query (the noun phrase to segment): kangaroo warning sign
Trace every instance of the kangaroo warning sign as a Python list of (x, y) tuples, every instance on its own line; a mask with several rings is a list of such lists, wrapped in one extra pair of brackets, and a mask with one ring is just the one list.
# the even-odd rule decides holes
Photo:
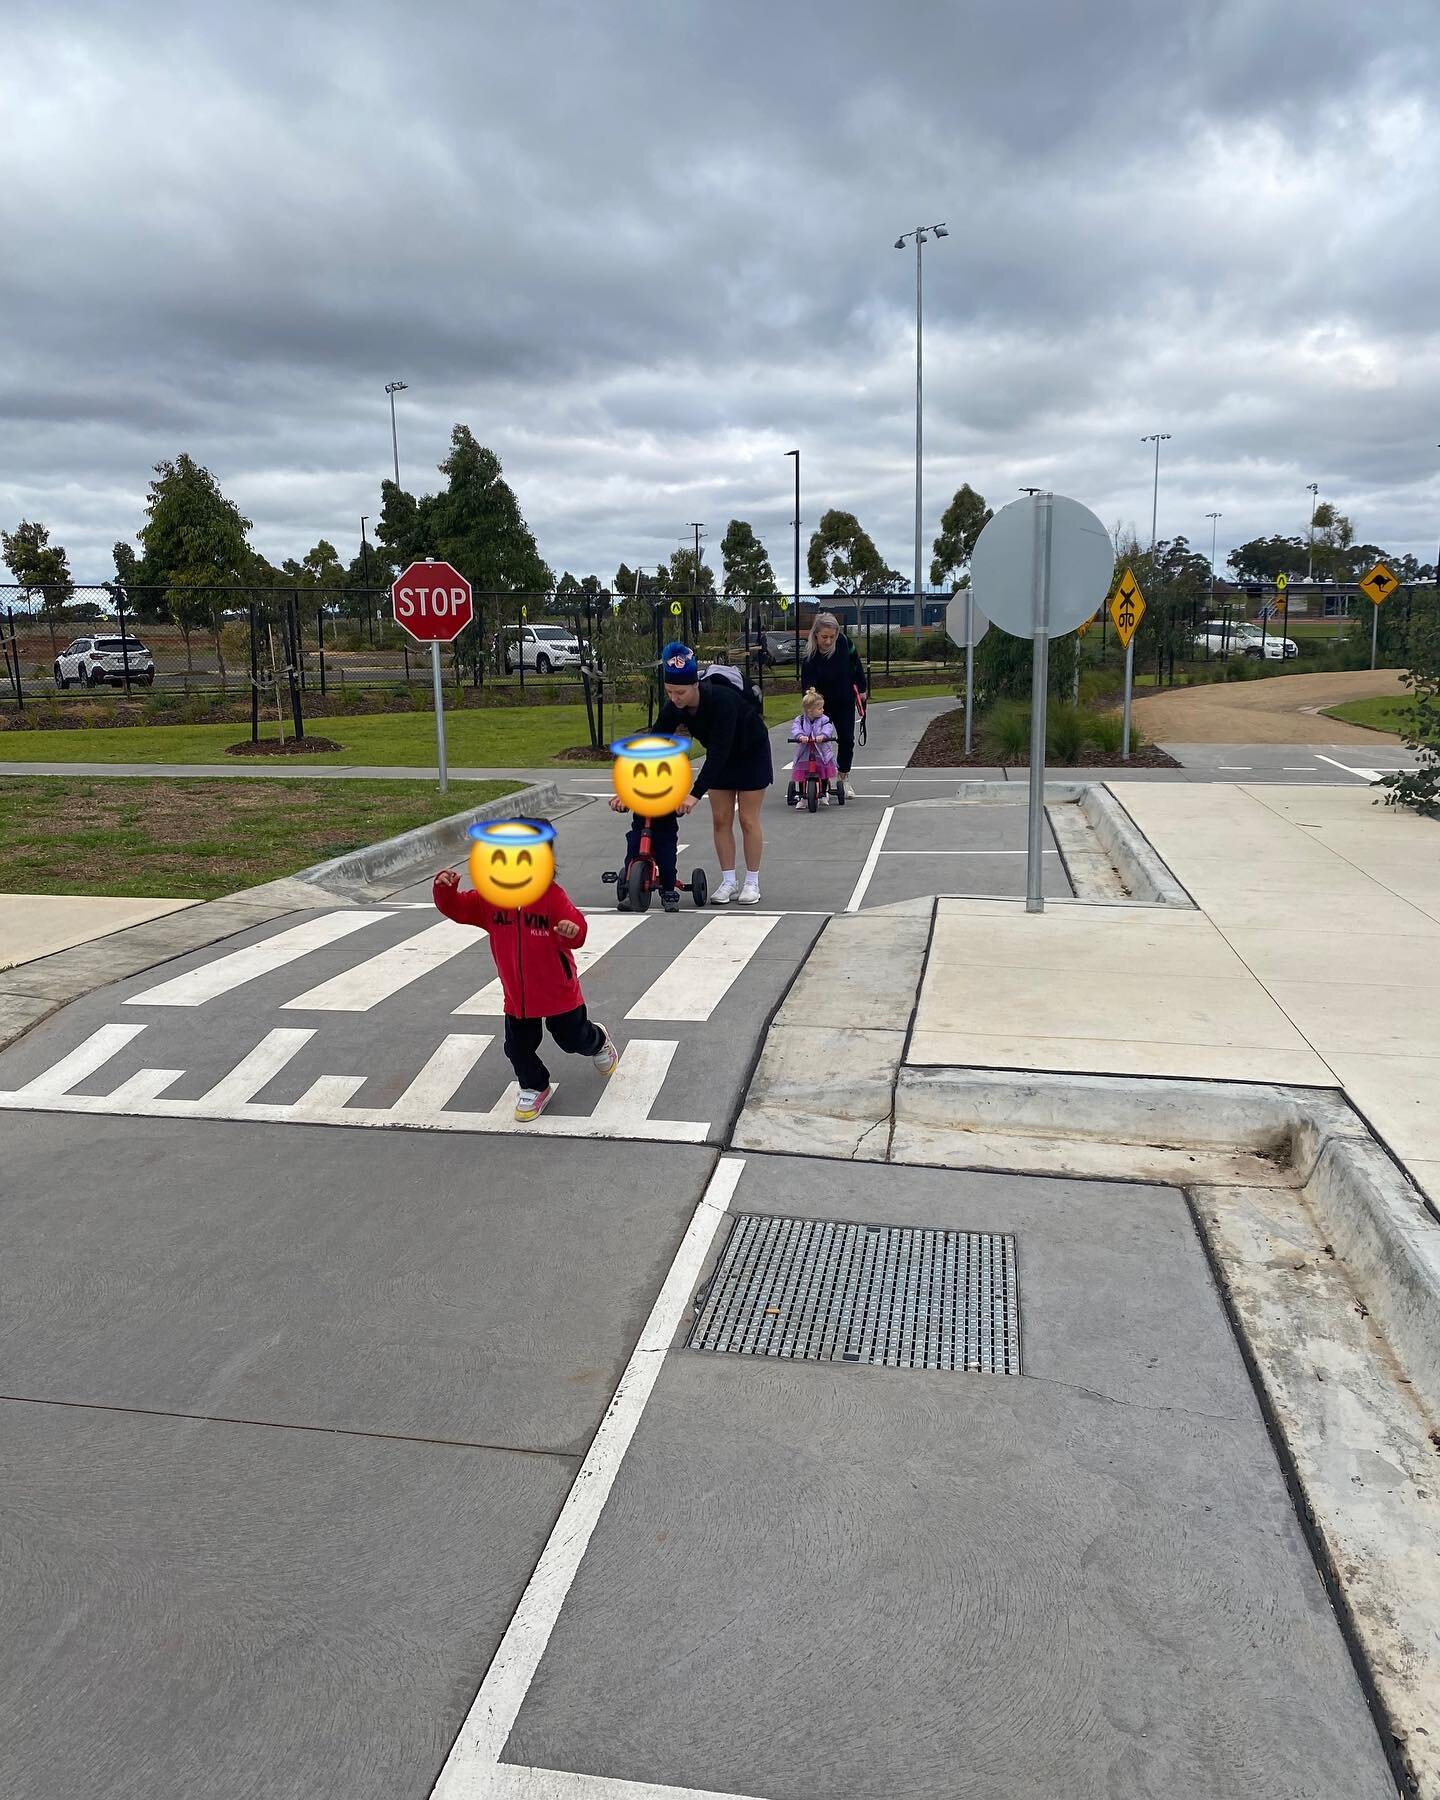
[(1139, 627), (1146, 609), (1146, 603), (1131, 570), (1127, 568), (1123, 572), (1109, 603), (1110, 616), (1122, 646), (1127, 648)]
[(447, 562), (421, 561), (410, 564), (394, 583), (391, 590), (393, 616), (397, 624), (418, 642), (440, 643), (451, 642), (474, 618), (471, 583)]

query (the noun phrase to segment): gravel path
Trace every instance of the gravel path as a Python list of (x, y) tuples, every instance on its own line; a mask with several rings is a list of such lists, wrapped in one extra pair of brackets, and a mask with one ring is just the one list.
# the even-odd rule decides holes
[(1398, 738), (1322, 716), (1323, 709), (1349, 700), (1405, 694), (1398, 671), (1390, 670), (1287, 675), (1179, 689), (1135, 699), (1135, 718), (1151, 741), (1165, 743), (1282, 743), (1330, 745), (1353, 742), (1374, 746), (1398, 743)]

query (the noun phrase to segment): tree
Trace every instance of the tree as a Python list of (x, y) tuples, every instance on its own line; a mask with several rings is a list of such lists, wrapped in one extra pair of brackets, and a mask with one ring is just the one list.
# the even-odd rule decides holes
[(818, 529), (811, 535), (807, 555), (807, 571), (812, 587), (817, 589), (833, 585), (836, 592), (843, 595), (865, 592), (887, 591), (882, 584), (895, 577), (895, 572), (887, 569), (873, 541), (860, 525), (855, 514), (832, 508), (823, 514)]
[[(1434, 818), (1440, 806), (1440, 590), (1431, 587), (1409, 596), (1411, 607), (1408, 636), (1408, 665), (1401, 678), (1414, 695), (1414, 707), (1402, 719), (1401, 734), (1406, 745), (1417, 753), (1417, 770), (1386, 775), (1380, 784), (1388, 791), (1382, 796), (1385, 804), (1405, 804)], [(1396, 602), (1392, 600), (1381, 609), (1383, 615)]]
[(52, 645), (52, 657), (58, 654), (56, 623), (74, 589), (65, 548), (49, 544), (49, 530), (39, 522), (22, 521), (13, 533), (0, 533), (0, 549), (5, 563), (19, 583), (30, 593), (38, 590)]
[(779, 590), (768, 553), (747, 521), (731, 519), (721, 542), (724, 593), (727, 598), (748, 598), (767, 599), (777, 594)]
[(246, 536), (252, 524), (223, 493), (213, 475), (183, 451), (173, 462), (157, 462), (146, 505), (147, 518), (138, 535), (145, 555), (139, 573), (143, 585), (167, 589), (166, 607), (181, 630), (187, 656), (187, 672), (193, 671), (190, 633), (207, 623), (213, 636), (222, 682), (225, 677), (221, 632), (226, 591), (240, 587), (252, 557)]
[(1293, 576), (1304, 576), (1308, 565), (1307, 542), (1297, 537), (1272, 536), (1264, 539), (1258, 538), (1235, 548), (1227, 556), (1227, 564), (1241, 581), (1272, 583), (1281, 572)]
[(112, 551), (115, 573), (115, 586), (123, 595), (128, 610), (136, 612), (143, 610), (146, 597), (142, 589), (137, 595), (135, 590), (138, 582), (139, 560), (134, 549), (128, 542), (122, 540), (115, 543)]
[(931, 587), (937, 589), (949, 582), (956, 582), (968, 566), (980, 533), (994, 515), (982, 496), (966, 482), (956, 493), (942, 515), (939, 535), (934, 540), (930, 576)]
[(1355, 573), (1353, 553), (1354, 531), (1352, 521), (1329, 502), (1323, 502), (1315, 507), (1312, 521), (1314, 566), (1315, 573), (1322, 579), (1345, 581), (1354, 579)]

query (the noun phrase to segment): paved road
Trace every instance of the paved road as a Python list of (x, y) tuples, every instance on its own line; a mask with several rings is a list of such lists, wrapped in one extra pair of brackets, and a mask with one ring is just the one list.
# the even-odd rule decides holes
[[(1020, 893), (1025, 806), (934, 809), (947, 784), (903, 767), (933, 702), (877, 716), (856, 800), (810, 817), (772, 805), (760, 909), (618, 916), (597, 877), (615, 859), (620, 823), (577, 775), (558, 823), (560, 878), (593, 913), (586, 993), (625, 1051), (613, 1082), (557, 1056), (557, 1105), (535, 1128), (513, 1127), (487, 948), (435, 917), (422, 892), (288, 917), (79, 1001), (0, 1057), (0, 1344), (5, 1532), (0, 1539), (0, 1792), (44, 1800), (296, 1795), (394, 1800), (548, 1793), (580, 1800), (681, 1800), (694, 1790), (787, 1800), (876, 1795), (1386, 1794), (1385, 1765), (1182, 1201), (1170, 1191), (724, 1155), (723, 1147), (767, 1020), (828, 914), (936, 892)], [(972, 1375), (701, 1354), (680, 1347), (733, 1211), (1015, 1235), (1024, 1374)], [(698, 813), (682, 861), (714, 865)]]

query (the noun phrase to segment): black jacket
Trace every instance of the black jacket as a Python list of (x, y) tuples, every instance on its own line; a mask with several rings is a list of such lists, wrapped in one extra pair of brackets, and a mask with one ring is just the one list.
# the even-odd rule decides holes
[(725, 778), (731, 768), (745, 768), (759, 758), (769, 765), (769, 736), (761, 713), (751, 701), (724, 676), (711, 676), (699, 681), (699, 709), (692, 715), (666, 700), (657, 716), (655, 728), (658, 733), (688, 735), (706, 747), (706, 758), (695, 779), (692, 791), (698, 799), (712, 786), (725, 787), (732, 784)]
[(825, 712), (835, 724), (852, 721), (855, 714), (855, 689), (864, 695), (868, 690), (868, 683), (860, 656), (844, 633), (838, 636), (834, 651), (827, 657), (816, 652), (807, 656), (802, 664), (801, 677), (802, 690), (813, 687), (819, 691), (825, 703)]

